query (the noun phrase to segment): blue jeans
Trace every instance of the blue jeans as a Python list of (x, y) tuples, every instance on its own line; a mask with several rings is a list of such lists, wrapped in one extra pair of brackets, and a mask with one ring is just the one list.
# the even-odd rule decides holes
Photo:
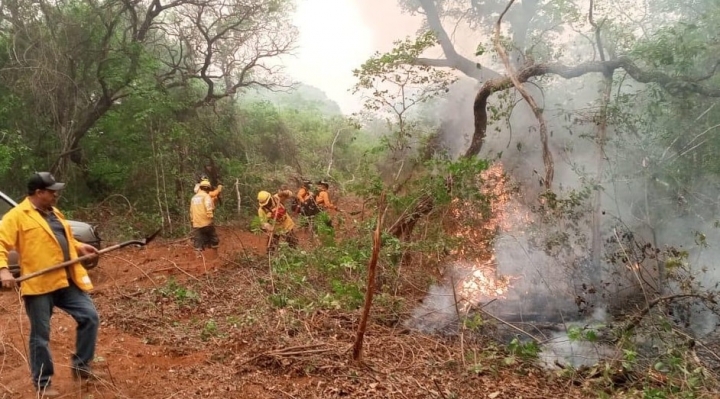
[(99, 316), (92, 300), (88, 294), (80, 290), (74, 283), (70, 282), (70, 286), (43, 295), (28, 295), (23, 297), (26, 311), (30, 322), (29, 353), (32, 378), (35, 387), (40, 389), (49, 385), (54, 369), (49, 347), (50, 331), (50, 321), (54, 307), (58, 307), (73, 317), (77, 323), (76, 338), (76, 352), (72, 357), (72, 369), (90, 371), (90, 365), (94, 357), (99, 325)]

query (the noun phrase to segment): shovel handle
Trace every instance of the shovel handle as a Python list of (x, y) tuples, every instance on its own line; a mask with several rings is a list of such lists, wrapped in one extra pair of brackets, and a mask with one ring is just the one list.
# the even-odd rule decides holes
[(42, 270), (37, 271), (20, 277), (15, 279), (17, 283), (36, 277), (43, 274), (69, 266), (82, 261), (90, 259), (104, 253), (115, 250), (127, 245), (134, 243), (135, 242), (128, 242), (114, 245), (100, 250), (96, 253), (84, 255), (83, 256), (60, 263)]

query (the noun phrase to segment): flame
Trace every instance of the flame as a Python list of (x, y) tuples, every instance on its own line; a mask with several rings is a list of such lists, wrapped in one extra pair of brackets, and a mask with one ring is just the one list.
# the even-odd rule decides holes
[[(481, 193), (489, 199), (489, 212), (483, 213), (478, 203), (471, 201), (462, 201), (456, 198), (451, 201), (450, 213), (453, 217), (446, 229), (457, 238), (461, 238), (460, 244), (453, 254), (458, 260), (455, 265), (462, 277), (455, 284), (458, 303), (469, 306), (495, 298), (503, 298), (512, 286), (512, 282), (520, 278), (516, 276), (502, 276), (497, 273), (497, 263), (492, 246), (492, 240), (499, 231), (509, 230), (513, 223), (513, 219), (518, 216), (525, 220), (527, 215), (519, 215), (517, 208), (511, 206), (511, 195), (507, 186), (508, 180), (501, 163), (497, 162), (478, 175), (478, 187)], [(509, 214), (515, 216), (509, 218)]]

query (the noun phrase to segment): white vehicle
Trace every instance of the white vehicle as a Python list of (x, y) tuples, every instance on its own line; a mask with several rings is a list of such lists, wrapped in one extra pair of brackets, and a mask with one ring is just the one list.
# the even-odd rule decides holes
[[(74, 237), (77, 240), (92, 245), (100, 250), (101, 240), (94, 227), (86, 223), (72, 220), (68, 220)], [(18, 205), (15, 201), (0, 190), (0, 224), (3, 216), (11, 209)], [(88, 270), (97, 266), (99, 259), (100, 258), (96, 257), (94, 259), (84, 262), (83, 265)], [(15, 251), (11, 251), (9, 259), (9, 265), (15, 265), (18, 261), (18, 255)]]

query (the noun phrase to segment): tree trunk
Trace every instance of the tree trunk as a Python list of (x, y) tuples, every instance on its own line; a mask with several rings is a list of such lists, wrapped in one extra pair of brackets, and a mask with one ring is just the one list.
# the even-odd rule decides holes
[(373, 249), (368, 268), (368, 274), (363, 312), (359, 323), (355, 342), (353, 348), (353, 360), (357, 362), (362, 359), (362, 351), (365, 334), (374, 292), (376, 270), (381, 244), (381, 231), (383, 222), (383, 218), (385, 210), (385, 198), (383, 194), (379, 201), (377, 222), (373, 237)]
[(596, 138), (597, 151), (596, 166), (596, 186), (594, 195), (591, 225), (591, 257), (594, 268), (600, 265), (602, 253), (601, 219), (602, 209), (602, 190), (600, 186), (603, 177), (605, 162), (605, 144), (607, 140), (607, 129), (608, 109), (613, 81), (613, 74), (611, 73), (603, 78), (603, 90), (598, 125), (598, 132)]

